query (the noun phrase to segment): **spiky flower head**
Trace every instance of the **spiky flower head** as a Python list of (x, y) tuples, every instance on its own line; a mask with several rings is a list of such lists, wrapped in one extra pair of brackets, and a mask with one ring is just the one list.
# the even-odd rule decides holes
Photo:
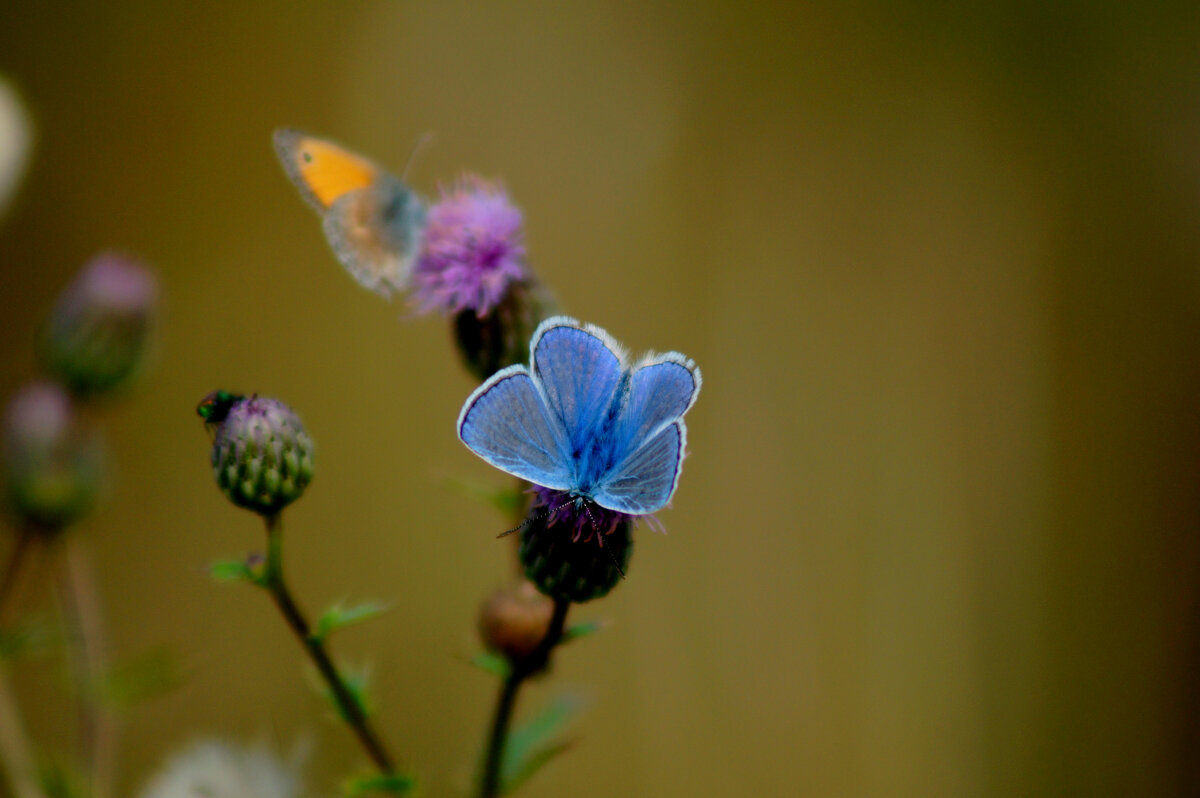
[(519, 560), (524, 567), (526, 577), (543, 593), (552, 598), (574, 602), (584, 602), (606, 595), (623, 577), (632, 553), (632, 528), (635, 517), (604, 508), (584, 498), (535, 486), (536, 499), (520, 534)]
[(10, 508), (22, 522), (46, 531), (57, 530), (77, 520), (92, 508), (98, 490), (102, 467), (102, 452), (97, 434), (82, 425), (68, 395), (57, 385), (47, 382), (38, 382), (26, 386), (10, 399), (4, 419), (4, 446), (5, 490)]
[(217, 427), (212, 448), (211, 460), (217, 485), (234, 504), (264, 515), (273, 515), (301, 496), (313, 476), (313, 444), (296, 414), (285, 404), (273, 398), (254, 397), (234, 401)]
[(500, 369), (527, 361), (530, 337), (544, 319), (558, 312), (556, 302), (548, 290), (531, 275), (525, 279), (511, 282), (501, 299), (486, 316), (480, 316), (472, 309), (465, 309), (456, 314), (453, 320), (455, 341), (464, 365), (477, 378), (485, 380)]
[(514, 663), (529, 656), (547, 635), (553, 611), (553, 604), (529, 582), (523, 580), (516, 584), (496, 591), (482, 604), (478, 621), (479, 632), (483, 643), (490, 650), (500, 653)]
[(41, 332), (39, 349), (46, 370), (77, 396), (86, 398), (121, 387), (137, 374), (145, 361), (157, 306), (157, 281), (148, 269), (127, 256), (109, 253), (93, 258), (59, 296)]
[(442, 188), (440, 200), (429, 209), (421, 249), (412, 276), (412, 298), (421, 312), (437, 310), (453, 314), (468, 310), (485, 318), (502, 299), (510, 284), (527, 276), (522, 216), (503, 188), (476, 176), (467, 175), (448, 188)]

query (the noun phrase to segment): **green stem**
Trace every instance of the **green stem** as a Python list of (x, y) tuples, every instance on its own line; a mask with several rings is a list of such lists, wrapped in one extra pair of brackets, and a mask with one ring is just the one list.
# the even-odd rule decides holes
[(310, 624), (293, 599), (283, 576), (282, 561), (281, 516), (277, 513), (265, 517), (268, 543), (268, 548), (263, 585), (271, 594), (288, 624), (301, 642), (329, 688), (342, 716), (355, 734), (372, 761), (383, 774), (392, 775), (396, 772), (393, 761), (370, 723), (359, 700), (355, 697), (332, 661), (321, 638), (312, 633)]
[(108, 667), (107, 644), (101, 607), (92, 563), (81, 541), (76, 536), (63, 540), (62, 602), (73, 642), (72, 665), (78, 696), (80, 719), (80, 747), (91, 787), (90, 798), (110, 798), (116, 771), (117, 718), (102, 703), (95, 692)]
[(550, 655), (554, 648), (561, 640), (570, 603), (566, 600), (556, 599), (553, 614), (546, 635), (536, 649), (520, 661), (511, 663), (510, 673), (503, 681), (494, 712), (481, 782), (480, 798), (494, 798), (500, 794), (503, 756), (518, 691), (526, 679), (544, 669), (548, 664)]
[(11, 551), (0, 580), (0, 623), (6, 622), (7, 606), (13, 595), (28, 555), (39, 532), (35, 527), (26, 525), (22, 528), (16, 543)]

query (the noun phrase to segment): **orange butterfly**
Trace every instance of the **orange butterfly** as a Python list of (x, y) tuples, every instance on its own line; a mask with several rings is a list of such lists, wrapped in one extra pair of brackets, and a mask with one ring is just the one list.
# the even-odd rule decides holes
[(425, 203), (399, 179), (384, 171), (371, 161), (332, 142), (291, 128), (279, 128), (273, 135), (276, 152), (287, 174), (302, 196), (322, 216), (325, 235), (338, 260), (361, 285), (387, 298), (406, 289), (413, 261), (418, 250), (425, 221)]

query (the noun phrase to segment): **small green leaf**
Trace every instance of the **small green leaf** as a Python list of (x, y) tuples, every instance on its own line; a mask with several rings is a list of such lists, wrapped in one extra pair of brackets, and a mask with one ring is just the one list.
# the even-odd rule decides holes
[(349, 778), (342, 786), (343, 793), (349, 798), (358, 798), (362, 796), (374, 794), (405, 795), (414, 788), (416, 783), (413, 777), (402, 774), (371, 774)]
[(184, 680), (183, 672), (176, 657), (167, 648), (156, 648), (110, 668), (95, 687), (98, 697), (105, 703), (117, 710), (127, 710), (150, 699), (158, 697), (180, 686)]
[(571, 746), (569, 742), (553, 739), (561, 730), (580, 710), (582, 702), (575, 696), (562, 696), (552, 702), (538, 714), (511, 733), (506, 745), (501, 771), (502, 792), (507, 793), (526, 781), (546, 763)]
[(209, 567), (209, 573), (214, 580), (220, 582), (245, 582), (262, 586), (262, 575), (245, 560), (230, 560), (213, 562)]
[(511, 667), (509, 663), (503, 656), (489, 652), (483, 652), (473, 656), (470, 660), (471, 664), (483, 670), (503, 678), (507, 678), (511, 672)]
[(528, 500), (524, 491), (515, 487), (503, 489), (492, 488), (482, 484), (451, 477), (447, 479), (451, 486), (462, 495), (492, 506), (506, 515), (515, 516), (524, 509), (525, 504)]
[(315, 635), (317, 639), (324, 640), (335, 630), (373, 619), (388, 610), (390, 606), (381, 602), (370, 601), (347, 607), (339, 603), (327, 609), (318, 619), (315, 629)]
[(0, 660), (10, 660), (45, 653), (62, 642), (63, 638), (54, 625), (43, 617), (30, 617), (21, 620), (16, 625), (6, 628), (0, 629)]
[(603, 621), (591, 621), (571, 625), (564, 630), (561, 643), (566, 643), (576, 639), (592, 635), (606, 627), (607, 623)]
[(41, 763), (39, 767), (38, 777), (42, 790), (48, 798), (84, 798), (87, 792), (84, 786), (84, 779), (70, 767), (55, 760), (48, 760)]

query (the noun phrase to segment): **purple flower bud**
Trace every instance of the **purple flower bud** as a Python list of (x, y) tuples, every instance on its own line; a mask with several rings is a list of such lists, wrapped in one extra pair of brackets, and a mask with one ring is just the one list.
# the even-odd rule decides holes
[(57, 530), (78, 519), (92, 507), (98, 488), (102, 463), (101, 451), (96, 434), (82, 429), (68, 394), (50, 382), (38, 382), (29, 385), (13, 396), (8, 405), (4, 421), (4, 447), (5, 489), (10, 507), (23, 522), (48, 530)]
[(295, 413), (285, 404), (275, 399), (256, 397), (235, 402), (217, 429), (212, 448), (211, 460), (217, 484), (234, 504), (264, 515), (277, 513), (303, 493), (313, 476), (313, 444)]
[(527, 277), (521, 212), (510, 201), (503, 188), (474, 176), (465, 176), (449, 189), (443, 189), (441, 199), (429, 209), (420, 253), (412, 275), (413, 299), (421, 313), (437, 309), (449, 313), (471, 310), (479, 317), (486, 317), (504, 296), (510, 284)]
[(78, 397), (89, 397), (123, 386), (136, 374), (144, 362), (156, 310), (158, 290), (155, 278), (147, 268), (122, 255), (102, 254), (92, 259), (59, 296), (43, 329), (40, 340), (41, 356), (47, 370)]

